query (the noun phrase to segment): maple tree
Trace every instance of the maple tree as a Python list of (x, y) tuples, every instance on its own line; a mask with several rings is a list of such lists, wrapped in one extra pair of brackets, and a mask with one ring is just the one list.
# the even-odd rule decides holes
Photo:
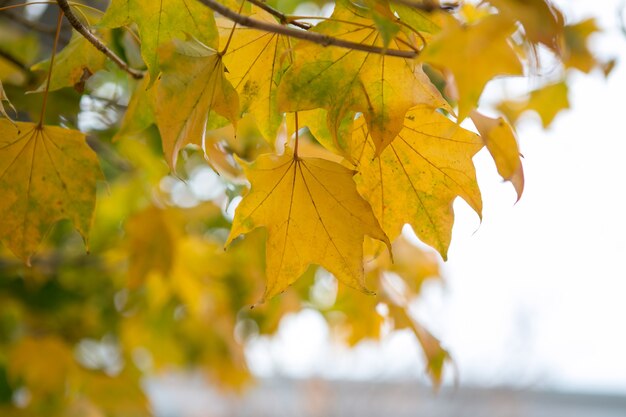
[[(613, 63), (597, 60), (586, 41), (598, 28), (592, 20), (571, 23), (547, 0), (489, 0), (479, 3), (449, 4), (432, 0), (337, 0), (331, 16), (297, 16), (299, 2), (212, 0), (113, 0), (109, 2), (42, 1), (51, 18), (22, 14), (25, 3), (0, 1), (0, 48), (0, 341), (0, 411), (5, 415), (91, 415), (132, 416), (150, 413), (139, 380), (172, 366), (203, 368), (211, 379), (226, 386), (240, 387), (249, 379), (241, 341), (250, 334), (275, 332), (281, 317), (306, 306), (318, 309), (340, 336), (352, 344), (381, 334), (381, 324), (411, 329), (422, 346), (431, 380), (439, 385), (449, 354), (409, 310), (424, 280), (439, 277), (439, 260), (433, 253), (411, 243), (402, 231), (407, 223), (418, 238), (446, 259), (454, 218), (452, 203), (459, 196), (481, 217), (482, 202), (471, 157), (486, 146), (502, 178), (512, 183), (520, 199), (525, 182), (514, 125), (523, 111), (537, 111), (545, 127), (567, 106), (567, 71), (610, 71)], [(524, 97), (503, 99), (486, 111), (477, 107), (486, 85), (495, 78), (531, 76), (546, 57), (560, 64), (559, 76)], [(340, 282), (329, 300), (319, 295), (329, 273)]]

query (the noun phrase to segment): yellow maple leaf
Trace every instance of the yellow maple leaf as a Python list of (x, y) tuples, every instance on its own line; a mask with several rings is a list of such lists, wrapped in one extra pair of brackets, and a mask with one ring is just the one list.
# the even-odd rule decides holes
[(429, 43), (420, 56), (421, 61), (452, 71), (458, 92), (459, 121), (464, 119), (472, 109), (476, 107), (483, 90), (488, 81), (499, 75), (523, 75), (523, 68), (521, 62), (507, 40), (514, 30), (514, 26), (509, 20), (497, 15), (491, 15), (472, 25), (464, 26), (455, 21), (451, 20), (448, 26), (436, 37)]
[[(268, 32), (264, 33), (247, 28), (237, 28), (233, 34), (228, 48), (223, 57), (224, 64), (227, 69), (226, 77), (238, 92), (242, 113), (251, 113), (255, 119), (258, 127), (266, 140), (271, 143), (275, 141), (277, 131), (282, 120), (282, 115), (278, 110), (276, 98), (278, 86), (285, 69), (291, 62), (290, 41), (288, 37)], [(256, 9), (251, 17), (257, 20), (275, 24), (277, 19), (260, 9)], [(219, 30), (225, 44), (230, 36), (233, 22), (219, 22)]]
[[(352, 111), (362, 112), (365, 116), (378, 153), (391, 143), (402, 128), (404, 116), (407, 110), (417, 104), (424, 104), (434, 108), (450, 108), (447, 103), (423, 71), (422, 66), (413, 59), (407, 59), (378, 54), (307, 43), (298, 43), (295, 62), (282, 78), (278, 93), (279, 108), (288, 111), (309, 110), (320, 107), (328, 109), (328, 123), (330, 131), (336, 134), (343, 119)], [(338, 4), (330, 20), (320, 23), (313, 31), (337, 38), (367, 45), (383, 47), (383, 39), (371, 20), (363, 18), (344, 6)], [(391, 41), (391, 46), (400, 50), (410, 51), (415, 42), (410, 32), (400, 31)]]
[(224, 116), (234, 124), (239, 116), (239, 103), (237, 93), (224, 76), (224, 66), (220, 54), (196, 41), (180, 41), (176, 40), (160, 49), (162, 74), (155, 86), (155, 117), (161, 136), (166, 159), (171, 169), (175, 169), (178, 153), (186, 144), (193, 143), (200, 145), (204, 144), (206, 126), (212, 112)]
[(78, 131), (51, 126), (41, 126), (31, 123), (17, 122), (15, 125), (3, 118), (0, 122), (0, 191), (2, 195), (0, 202), (0, 238), (13, 252), (17, 256), (28, 262), (53, 224), (62, 219), (70, 219), (86, 243), (92, 219), (96, 196), (96, 182), (102, 175), (96, 154), (86, 143), (84, 134)]
[(426, 107), (420, 106), (408, 111), (403, 128), (396, 140), (385, 149), (379, 158), (375, 158), (375, 148), (363, 118), (357, 119), (351, 140), (358, 164), (358, 174), (355, 178), (359, 192), (371, 205), (386, 234), (393, 240), (399, 235), (404, 224), (409, 223), (422, 241), (436, 249), (446, 259), (454, 217), (452, 204), (457, 195), (461, 197), (481, 216), (482, 203), (472, 158), (483, 146), (479, 136), (462, 128), (438, 112)]
[(337, 163), (317, 158), (297, 158), (289, 151), (281, 156), (268, 154), (260, 156), (256, 161), (250, 164), (241, 161), (246, 175), (251, 183), (251, 189), (238, 206), (227, 244), (240, 235), (248, 233), (259, 227), (267, 227), (267, 263), (266, 267), (267, 285), (264, 298), (269, 298), (283, 291), (304, 273), (310, 263), (321, 265), (347, 285), (365, 292), (363, 262), (363, 236), (368, 235), (389, 244), (389, 240), (379, 225), (370, 206), (357, 192), (353, 178), (354, 172)]
[(517, 199), (520, 200), (524, 187), (524, 176), (523, 169), (516, 137), (513, 128), (504, 118), (500, 117), (496, 119), (485, 116), (475, 110), (471, 114), (471, 118), (479, 132), (487, 148), (494, 159), (498, 172), (503, 179), (511, 182), (517, 193)]

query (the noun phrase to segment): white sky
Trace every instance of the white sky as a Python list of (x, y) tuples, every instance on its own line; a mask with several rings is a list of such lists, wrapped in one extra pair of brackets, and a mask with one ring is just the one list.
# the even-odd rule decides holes
[[(467, 205), (459, 201), (455, 202), (456, 222), (448, 261), (445, 265), (446, 288), (429, 284), (417, 312), (441, 339), (455, 358), (461, 383), (626, 393), (626, 165), (626, 137), (625, 130), (626, 63), (621, 62), (607, 81), (597, 73), (590, 77), (575, 74), (570, 83), (571, 110), (559, 115), (549, 131), (542, 131), (538, 118), (531, 115), (519, 131), (521, 150), (525, 157), (526, 188), (521, 201), (516, 204), (513, 188), (499, 180), (492, 161), (484, 151), (475, 158), (484, 201), (484, 212), (482, 225)], [(350, 352), (329, 344), (327, 330), (317, 313), (309, 312), (287, 319), (275, 341), (261, 341), (250, 346), (249, 356), (253, 370), (261, 375), (284, 374), (292, 376), (365, 377), (392, 378), (422, 375), (423, 366), (418, 348), (410, 334), (400, 334), (386, 339), (381, 344), (367, 343)], [(570, 0), (559, 2), (573, 21), (595, 15), (604, 27), (613, 28), (609, 33), (595, 39), (595, 48), (609, 55), (626, 59), (626, 37), (617, 30), (619, 0)]]

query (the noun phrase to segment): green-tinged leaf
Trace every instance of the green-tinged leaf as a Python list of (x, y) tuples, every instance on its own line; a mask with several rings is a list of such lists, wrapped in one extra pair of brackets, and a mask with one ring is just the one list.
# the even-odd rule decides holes
[(51, 126), (41, 127), (31, 123), (20, 123), (12, 124), (8, 120), (0, 119), (0, 191), (2, 195), (0, 202), (0, 240), (20, 258), (28, 262), (54, 223), (62, 219), (70, 219), (86, 243), (91, 223), (95, 204), (96, 190), (96, 181), (102, 177), (96, 154), (88, 147), (82, 132)]
[(155, 122), (155, 89), (149, 88), (150, 84), (149, 78), (145, 77), (141, 81), (137, 83), (131, 97), (120, 127), (113, 139), (114, 141), (129, 136), (134, 136), (142, 132)]
[[(106, 61), (106, 56), (81, 35), (74, 32), (70, 43), (56, 55), (50, 81), (49, 91), (54, 91), (66, 87), (73, 87), (79, 92), (83, 92), (86, 81), (96, 72), (104, 68)], [(37, 64), (31, 68), (35, 71), (42, 71), (46, 72), (49, 70), (50, 60), (46, 60)], [(40, 92), (44, 91), (46, 87), (45, 81), (35, 92)], [(108, 36), (103, 37), (99, 34), (104, 41), (108, 40)]]
[[(424, 104), (434, 109), (440, 107), (449, 109), (448, 105), (417, 63), (413, 60), (334, 47), (326, 47), (309, 43), (300, 43), (296, 51), (295, 63), (283, 77), (278, 94), (279, 108), (289, 111), (307, 110), (322, 107), (328, 110), (329, 130), (336, 134), (343, 119), (352, 111), (362, 112), (365, 116), (378, 154), (393, 140), (401, 129), (406, 111), (417, 104)], [(382, 37), (370, 20), (360, 17), (347, 8), (337, 5), (331, 19), (316, 26), (314, 30), (319, 33), (367, 45), (383, 46)], [(411, 50), (409, 46), (415, 44), (409, 34), (400, 31), (391, 43), (391, 47), (402, 50)]]
[(175, 38), (185, 39), (187, 34), (192, 36), (208, 46), (216, 49), (218, 38), (213, 13), (209, 8), (194, 0), (113, 0), (109, 6), (99, 25), (108, 28), (113, 28), (133, 24), (137, 25), (141, 42), (141, 53), (150, 73), (151, 80), (155, 80), (160, 70), (157, 52), (158, 48), (169, 43)]

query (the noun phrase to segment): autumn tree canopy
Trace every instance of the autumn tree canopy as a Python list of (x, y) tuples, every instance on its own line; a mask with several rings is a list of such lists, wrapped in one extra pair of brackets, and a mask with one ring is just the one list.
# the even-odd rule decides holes
[[(425, 279), (439, 278), (439, 255), (446, 260), (454, 218), (452, 203), (459, 196), (481, 217), (482, 202), (472, 157), (486, 146), (500, 174), (522, 197), (524, 176), (514, 125), (523, 111), (536, 111), (546, 127), (567, 104), (568, 72), (610, 71), (612, 63), (597, 60), (587, 46), (588, 37), (598, 30), (593, 20), (572, 22), (547, 0), (490, 0), (457, 4), (432, 0), (338, 0), (328, 15), (302, 16), (299, 0), (181, 0), (43, 1), (39, 9), (11, 0), (0, 2), (0, 398), (2, 416), (81, 415), (131, 416), (150, 415), (139, 379), (173, 367), (202, 369), (213, 382), (225, 387), (242, 387), (249, 379), (241, 345), (249, 335), (274, 333), (282, 316), (305, 306), (320, 310), (337, 336), (351, 343), (380, 336), (381, 325), (411, 329), (422, 346), (432, 383), (439, 384), (449, 355), (408, 309)], [(488, 82), (506, 77), (531, 77), (538, 88), (482, 108), (480, 98)], [(410, 242), (406, 224), (433, 253)], [(539, 76), (547, 64), (553, 74), (546, 80)]]

